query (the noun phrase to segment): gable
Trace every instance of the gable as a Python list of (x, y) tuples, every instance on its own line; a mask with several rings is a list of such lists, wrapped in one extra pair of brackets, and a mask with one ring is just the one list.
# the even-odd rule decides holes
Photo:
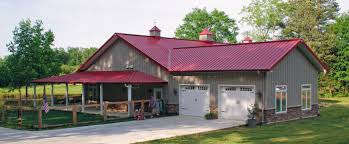
[(133, 66), (133, 70), (137, 70), (157, 77), (166, 79), (164, 78), (167, 74), (167, 70), (162, 67), (143, 54), (123, 40), (122, 39), (118, 39), (112, 44), (111, 44), (109, 48), (108, 48), (95, 60), (92, 63), (87, 69), (87, 71), (120, 71), (127, 70), (127, 66)]

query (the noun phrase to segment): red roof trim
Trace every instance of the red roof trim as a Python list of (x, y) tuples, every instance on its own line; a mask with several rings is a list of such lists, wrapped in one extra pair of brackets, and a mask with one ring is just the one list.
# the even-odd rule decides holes
[(216, 45), (200, 46), (184, 47), (176, 47), (172, 49), (176, 49), (191, 48), (195, 48), (210, 47), (216, 47), (225, 46), (236, 45), (240, 45), (255, 44), (266, 43), (281, 42), (288, 41), (292, 41), (301, 40), (297, 38), (295, 39), (291, 39), (279, 40), (267, 41), (261, 42), (245, 43), (223, 43)]
[(133, 70), (128, 70), (126, 71), (99, 71), (87, 72), (83, 72), (68, 74), (61, 76), (55, 76), (34, 80), (33, 79), (32, 83), (85, 83), (123, 83), (138, 84), (159, 83), (167, 83), (167, 82), (157, 77), (141, 72)]
[(161, 32), (161, 30), (156, 26), (155, 26), (148, 31), (154, 31)]
[(117, 36), (124, 40), (127, 44), (134, 48), (139, 52), (153, 61), (162, 67), (166, 70), (169, 71), (167, 67), (163, 66), (163, 65), (156, 61), (151, 57), (146, 54), (140, 50), (136, 48), (137, 47), (133, 45), (121, 36), (120, 37), (119, 33), (116, 33), (116, 35), (119, 35)]
[[(91, 56), (81, 65), (80, 66), (76, 71), (76, 72), (80, 72), (86, 70), (88, 66), (89, 66), (105, 51), (106, 47), (109, 47), (110, 45), (110, 43), (115, 43), (113, 42), (117, 39), (117, 38), (115, 34), (113, 34), (97, 51)], [(114, 38), (115, 40), (113, 40)]]
[[(213, 43), (218, 45), (221, 44), (228, 44), (226, 43), (217, 42), (207, 41), (198, 40), (188, 39), (177, 38), (171, 37), (162, 37), (162, 36), (159, 38), (164, 39), (170, 39), (177, 40), (192, 41), (200, 42)], [(120, 33), (118, 32), (114, 34), (128, 35), (133, 36), (148, 37), (152, 37), (152, 38), (155, 36), (144, 35), (134, 34)], [(179, 46), (178, 48), (180, 48)]]
[(315, 58), (326, 71), (329, 71), (330, 69), (329, 65), (325, 62), (321, 60), (320, 59), (310, 47), (305, 43), (303, 39), (301, 39), (302, 42), (310, 53), (313, 54), (311, 55), (315, 57)]
[(200, 35), (212, 35), (214, 34), (210, 31), (208, 30), (210, 29), (206, 28), (201, 31), (203, 32), (200, 32)]
[(288, 52), (283, 55), (281, 59), (280, 59), (272, 65), (269, 69), (270, 70), (271, 70), (279, 63), (291, 52), (296, 48), (298, 47), (298, 45), (302, 43), (303, 44), (304, 44), (307, 49), (311, 54), (311, 55), (315, 57), (315, 59), (319, 62), (322, 67), (323, 68), (327, 71), (329, 70), (327, 65), (324, 65), (323, 63), (318, 57), (310, 48), (304, 41), (303, 39), (294, 39), (299, 41), (288, 51)]

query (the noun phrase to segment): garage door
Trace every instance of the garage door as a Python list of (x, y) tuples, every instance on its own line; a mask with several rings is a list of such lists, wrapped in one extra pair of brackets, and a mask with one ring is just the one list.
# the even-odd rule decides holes
[(181, 85), (180, 88), (180, 97), (179, 114), (181, 115), (200, 116), (200, 117), (205, 115), (205, 114), (209, 112), (209, 87), (206, 85)]
[(220, 117), (224, 119), (228, 119), (245, 120), (247, 119), (248, 111), (247, 109), (255, 102), (255, 93), (254, 86), (221, 86), (220, 89)]

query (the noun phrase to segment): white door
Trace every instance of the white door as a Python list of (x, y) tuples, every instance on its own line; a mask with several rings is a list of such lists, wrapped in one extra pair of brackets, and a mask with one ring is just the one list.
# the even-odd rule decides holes
[(220, 89), (220, 117), (224, 119), (248, 120), (248, 108), (255, 103), (255, 93), (254, 86), (221, 86)]
[(180, 97), (179, 114), (182, 115), (199, 116), (203, 116), (207, 113), (209, 112), (209, 87), (205, 85), (181, 85), (180, 88)]

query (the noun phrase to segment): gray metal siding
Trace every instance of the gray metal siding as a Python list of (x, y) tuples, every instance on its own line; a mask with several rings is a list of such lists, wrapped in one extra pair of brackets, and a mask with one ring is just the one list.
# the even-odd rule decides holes
[[(264, 94), (263, 90), (264, 86), (264, 73), (260, 72), (204, 72), (200, 73), (182, 73), (173, 75), (173, 76), (168, 85), (169, 89), (169, 103), (174, 104), (178, 104), (179, 100), (179, 84), (209, 84), (210, 86), (210, 105), (213, 106), (217, 106), (218, 104), (218, 85), (256, 85), (256, 93), (261, 93), (263, 96)], [(260, 98), (256, 98), (256, 100), (258, 99)], [(262, 100), (257, 100), (260, 101)]]
[(164, 80), (168, 80), (168, 72), (162, 67), (147, 57), (142, 54), (135, 48), (132, 47), (124, 41), (120, 39), (119, 38), (112, 46), (112, 47), (105, 51), (87, 70), (88, 71), (115, 71), (126, 70), (126, 65), (133, 65), (133, 69), (158, 77)]
[(309, 61), (298, 48), (291, 52), (278, 64), (274, 67), (272, 71), (266, 73), (266, 101), (267, 109), (274, 109), (275, 105), (275, 85), (287, 85), (287, 106), (290, 107), (301, 106), (301, 84), (312, 84), (312, 95), (311, 100), (313, 105), (318, 102), (317, 96), (317, 92), (318, 82), (317, 84), (318, 76), (318, 71)]

